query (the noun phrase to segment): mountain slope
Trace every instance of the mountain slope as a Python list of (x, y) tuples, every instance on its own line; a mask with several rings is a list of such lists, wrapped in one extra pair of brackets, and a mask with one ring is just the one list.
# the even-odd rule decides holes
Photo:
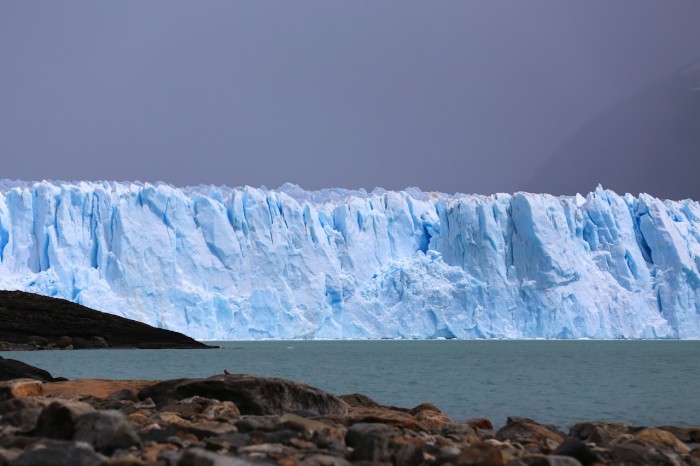
[(593, 186), (601, 184), (618, 192), (640, 193), (645, 192), (667, 199), (700, 199), (700, 183), (697, 178), (700, 173), (700, 60), (682, 69), (665, 79), (613, 105), (589, 121), (563, 143), (523, 188), (528, 191), (561, 194), (585, 193)]

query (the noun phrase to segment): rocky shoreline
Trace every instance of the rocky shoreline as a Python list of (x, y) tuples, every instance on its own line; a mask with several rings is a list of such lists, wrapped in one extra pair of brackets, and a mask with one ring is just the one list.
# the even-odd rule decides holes
[(211, 347), (177, 332), (153, 327), (144, 323), (91, 309), (66, 300), (18, 291), (0, 291), (0, 351), (57, 350), (119, 348), (158, 349), (203, 349)]
[[(87, 380), (43, 382), (30, 370), (23, 378), (0, 381), (0, 465), (21, 466), (144, 466), (245, 466), (249, 465), (332, 466), (383, 464), (410, 465), (556, 466), (625, 465), (700, 465), (700, 427), (636, 427), (621, 423), (585, 422), (572, 426), (568, 432), (524, 418), (512, 417), (497, 431), (488, 419), (452, 420), (429, 402), (409, 409), (380, 405), (361, 393), (338, 396), (301, 383), (283, 379), (234, 374), (160, 381)], [(10, 361), (0, 359), (0, 369)]]

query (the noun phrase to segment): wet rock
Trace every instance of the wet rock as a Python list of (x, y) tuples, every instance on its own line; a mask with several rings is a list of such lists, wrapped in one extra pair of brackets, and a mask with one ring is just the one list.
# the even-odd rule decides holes
[(601, 461), (598, 457), (583, 441), (576, 437), (569, 437), (554, 450), (552, 454), (555, 455), (572, 457), (579, 461), (584, 466), (591, 466)]
[(478, 443), (468, 447), (461, 453), (459, 455), (456, 461), (456, 464), (462, 466), (503, 466), (505, 463), (501, 450), (497, 447), (486, 443)]
[(16, 459), (12, 461), (11, 466), (101, 466), (105, 464), (105, 458), (93, 451), (86, 443), (50, 440), (41, 440), (19, 455)]
[(82, 441), (92, 445), (95, 450), (103, 453), (110, 454), (117, 449), (127, 449), (133, 446), (138, 448), (141, 444), (140, 439), (132, 429), (127, 421), (126, 417), (121, 412), (110, 410), (90, 412), (79, 417), (75, 425), (75, 431), (73, 437), (74, 441)]
[(558, 445), (564, 441), (565, 435), (553, 427), (541, 425), (532, 420), (524, 418), (509, 417), (505, 426), (498, 431), (495, 435), (496, 439), (502, 441), (507, 440), (522, 444), (532, 451), (540, 451), (546, 453), (553, 451)]
[(53, 402), (43, 409), (38, 418), (33, 434), (39, 436), (54, 439), (71, 439), (75, 431), (75, 425), (78, 419), (83, 415), (94, 411), (93, 407), (86, 403), (68, 400), (58, 400)]
[(17, 360), (0, 358), (0, 381), (4, 381), (16, 379), (33, 379), (38, 380), (41, 382), (50, 382), (54, 380), (52, 376), (49, 372)]
[(570, 436), (576, 437), (585, 442), (592, 442), (599, 446), (606, 446), (622, 435), (630, 432), (632, 428), (628, 425), (623, 423), (607, 422), (582, 422), (574, 425), (570, 430)]
[(7, 399), (15, 398), (39, 396), (43, 395), (43, 386), (42, 382), (35, 379), (30, 378), (28, 379), (17, 379), (0, 382), (0, 401), (9, 400)]

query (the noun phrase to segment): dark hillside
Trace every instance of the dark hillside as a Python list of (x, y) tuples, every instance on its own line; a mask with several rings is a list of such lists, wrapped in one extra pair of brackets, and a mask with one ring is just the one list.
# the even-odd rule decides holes
[(5, 342), (4, 349), (57, 349), (69, 347), (77, 349), (84, 348), (134, 348), (153, 349), (176, 348), (208, 348), (208, 346), (182, 334), (172, 331), (156, 328), (143, 323), (98, 311), (61, 299), (17, 291), (0, 291), (0, 342)]

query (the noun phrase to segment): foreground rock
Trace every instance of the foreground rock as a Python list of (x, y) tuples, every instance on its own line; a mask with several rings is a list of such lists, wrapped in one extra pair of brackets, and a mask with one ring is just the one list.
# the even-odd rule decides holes
[(669, 426), (637, 428), (622, 424), (589, 422), (575, 425), (568, 433), (526, 418), (509, 418), (506, 424), (494, 433), (491, 422), (481, 418), (457, 423), (428, 402), (411, 409), (383, 406), (360, 394), (338, 397), (313, 387), (284, 379), (237, 375), (221, 375), (202, 379), (178, 379), (159, 382), (89, 380), (40, 384), (34, 380), (14, 380), (0, 385), (4, 401), (0, 401), (0, 465), (181, 466), (243, 466), (264, 465), (303, 466), (390, 465), (520, 466), (535, 465), (565, 466), (622, 465), (700, 465), (700, 449), (695, 444), (699, 429)]
[(65, 300), (17, 291), (0, 291), (0, 350), (75, 349), (102, 348), (139, 348), (143, 349), (188, 348), (210, 348), (210, 347), (179, 333), (150, 326), (146, 324), (114, 315), (97, 311)]
[(305, 411), (317, 414), (344, 414), (347, 408), (346, 403), (339, 398), (316, 388), (300, 383), (278, 378), (267, 378), (244, 375), (220, 375), (204, 379), (182, 379), (162, 382), (141, 390), (138, 395), (141, 400), (149, 398), (160, 404), (197, 396), (235, 403), (242, 414), (261, 415), (280, 415), (286, 412)]
[[(14, 359), (5, 359), (0, 356), (0, 381), (10, 381), (16, 379), (31, 379), (43, 382), (48, 382), (59, 381), (47, 371)], [(66, 380), (61, 378), (60, 380)]]

